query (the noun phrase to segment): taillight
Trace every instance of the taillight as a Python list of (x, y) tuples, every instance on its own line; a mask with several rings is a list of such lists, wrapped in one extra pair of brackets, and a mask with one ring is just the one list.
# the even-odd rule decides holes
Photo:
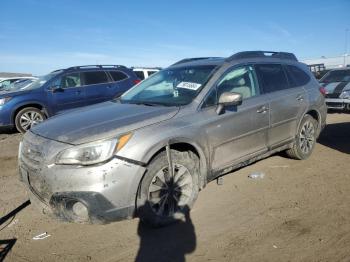
[(134, 85), (135, 85), (141, 82), (141, 80), (140, 79), (136, 79), (134, 80), (133, 81)]
[(320, 93), (324, 96), (326, 95), (326, 89), (325, 88), (321, 86), (319, 89)]

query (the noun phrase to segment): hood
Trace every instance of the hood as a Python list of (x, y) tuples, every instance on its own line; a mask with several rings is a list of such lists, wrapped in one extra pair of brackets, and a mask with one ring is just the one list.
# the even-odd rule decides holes
[(117, 102), (108, 102), (83, 108), (51, 118), (35, 127), (31, 129), (32, 132), (43, 137), (62, 142), (76, 145), (109, 138), (150, 125), (172, 118), (179, 111), (179, 107), (170, 107), (150, 106), (130, 104), (121, 104)]
[(28, 93), (32, 91), (33, 90), (17, 90), (13, 91), (9, 90), (8, 91), (4, 90), (0, 90), (0, 96), (15, 96), (20, 95), (24, 93)]

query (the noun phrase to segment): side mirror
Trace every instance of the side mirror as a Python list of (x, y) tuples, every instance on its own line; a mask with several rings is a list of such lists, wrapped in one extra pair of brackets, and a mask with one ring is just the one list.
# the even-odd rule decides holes
[(230, 92), (223, 92), (219, 98), (218, 106), (216, 110), (216, 113), (219, 115), (223, 112), (224, 108), (230, 106), (237, 106), (242, 104), (242, 96), (240, 93)]
[(60, 85), (56, 85), (51, 87), (50, 86), (50, 90), (54, 93), (59, 92), (64, 92), (64, 89), (59, 86)]

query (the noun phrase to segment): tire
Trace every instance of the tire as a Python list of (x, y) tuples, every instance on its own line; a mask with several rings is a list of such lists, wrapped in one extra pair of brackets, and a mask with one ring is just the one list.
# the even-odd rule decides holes
[(308, 158), (311, 154), (315, 146), (317, 137), (318, 129), (318, 124), (316, 120), (311, 116), (309, 115), (305, 115), (302, 120), (301, 122), (297, 133), (295, 142), (292, 148), (287, 150), (286, 152), (288, 156), (294, 159), (303, 160)]
[(199, 174), (199, 159), (194, 153), (186, 151), (182, 152), (171, 150), (171, 157), (173, 166), (174, 174), (173, 178), (167, 176), (169, 168), (166, 152), (162, 152), (152, 160), (148, 167), (143, 179), (140, 184), (136, 203), (137, 209), (137, 213), (142, 222), (152, 227), (159, 227), (171, 224), (178, 221), (183, 218), (193, 205), (198, 196), (199, 188), (198, 182)]
[(32, 107), (28, 107), (23, 109), (18, 112), (15, 118), (15, 124), (16, 128), (19, 132), (24, 133), (35, 125), (45, 120), (46, 118), (45, 114), (40, 110), (37, 108)]

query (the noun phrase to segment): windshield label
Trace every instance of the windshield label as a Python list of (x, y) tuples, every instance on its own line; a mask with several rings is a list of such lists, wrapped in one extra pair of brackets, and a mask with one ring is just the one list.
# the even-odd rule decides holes
[(178, 88), (183, 88), (192, 90), (196, 90), (201, 87), (201, 84), (189, 82), (182, 82), (178, 84), (177, 87)]

